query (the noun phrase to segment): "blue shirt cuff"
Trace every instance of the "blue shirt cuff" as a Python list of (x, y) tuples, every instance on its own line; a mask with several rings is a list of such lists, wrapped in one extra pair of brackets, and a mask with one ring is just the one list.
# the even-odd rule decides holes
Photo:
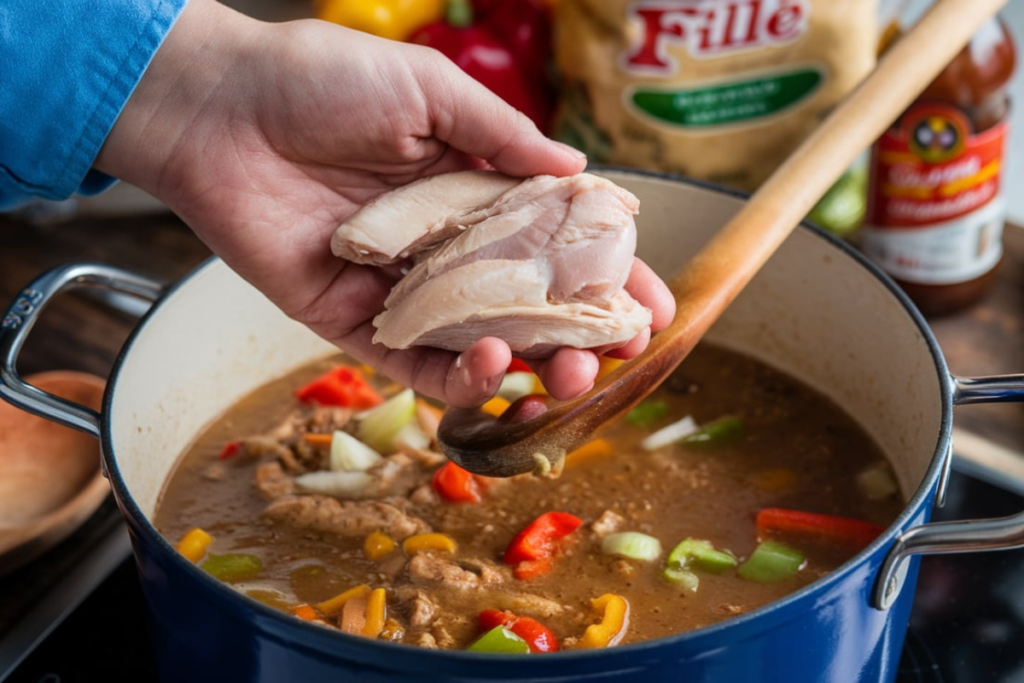
[(187, 0), (5, 0), (0, 10), (0, 72), (5, 77), (0, 92), (0, 210), (33, 197), (61, 200), (80, 190), (92, 194), (112, 185), (113, 179), (90, 169), (111, 128)]

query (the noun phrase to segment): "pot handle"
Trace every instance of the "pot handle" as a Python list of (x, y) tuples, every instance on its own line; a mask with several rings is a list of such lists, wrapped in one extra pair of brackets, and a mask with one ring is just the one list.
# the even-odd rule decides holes
[[(1015, 515), (1000, 518), (924, 524), (910, 529), (900, 535), (884, 560), (873, 590), (871, 603), (876, 609), (887, 610), (899, 595), (907, 570), (906, 561), (918, 554), (946, 554), (1009, 549), (1024, 546), (1024, 511)], [(975, 378), (951, 377), (954, 405), (1024, 401), (1024, 375), (1001, 375)]]
[(152, 302), (160, 296), (164, 288), (164, 284), (130, 272), (102, 264), (83, 263), (59, 266), (41, 275), (18, 294), (0, 321), (0, 398), (26, 411), (99, 438), (100, 434), (100, 415), (95, 410), (43, 391), (25, 382), (16, 371), (17, 358), (24, 342), (42, 310), (56, 295), (64, 290), (85, 287), (98, 288), (129, 295)]

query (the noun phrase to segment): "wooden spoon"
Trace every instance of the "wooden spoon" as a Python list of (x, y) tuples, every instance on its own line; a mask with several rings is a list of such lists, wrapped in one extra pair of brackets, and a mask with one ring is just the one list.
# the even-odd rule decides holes
[[(35, 558), (71, 533), (94, 512), (109, 492), (109, 485), (101, 473), (98, 441), (91, 436), (59, 425), (47, 419), (28, 414), (6, 403), (0, 403), (0, 577)], [(99, 410), (105, 384), (101, 378), (80, 372), (54, 371), (26, 377), (29, 383), (43, 390)]]
[(889, 49), (874, 71), (848, 95), (756, 192), (743, 207), (669, 283), (677, 302), (677, 314), (671, 325), (655, 337), (645, 352), (606, 377), (584, 396), (564, 402), (528, 397), (518, 400), (498, 420), (477, 410), (447, 409), (439, 427), (438, 439), (447, 457), (465, 469), (485, 476), (506, 477), (557, 466), (565, 454), (592, 438), (595, 432), (621, 418), (674, 370), (751, 279), (856, 157), (883, 133), (969, 41), (973, 34), (1005, 4), (1005, 0), (941, 0), (902, 38)]

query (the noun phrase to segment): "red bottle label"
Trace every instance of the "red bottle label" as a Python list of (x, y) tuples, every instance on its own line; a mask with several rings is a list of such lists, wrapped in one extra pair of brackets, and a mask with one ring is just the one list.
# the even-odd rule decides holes
[(867, 221), (862, 234), (864, 250), (894, 276), (907, 281), (928, 284), (949, 284), (974, 279), (994, 267), (1002, 254), (1001, 233), (1005, 210), (1000, 195), (1000, 180), (1007, 127), (1006, 121), (977, 135), (963, 112), (948, 105), (924, 103), (913, 106), (904, 114), (898, 126), (883, 134), (873, 149)]

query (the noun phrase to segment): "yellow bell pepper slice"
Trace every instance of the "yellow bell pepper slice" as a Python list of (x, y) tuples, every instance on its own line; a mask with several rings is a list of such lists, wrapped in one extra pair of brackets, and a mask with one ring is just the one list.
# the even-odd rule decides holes
[(391, 553), (396, 548), (396, 542), (389, 536), (379, 531), (374, 531), (366, 537), (363, 547), (364, 555), (371, 560), (377, 560)]
[(456, 542), (450, 537), (444, 534), (438, 533), (425, 533), (412, 536), (403, 541), (403, 549), (407, 555), (413, 555), (422, 552), (434, 550), (451, 554), (455, 552), (457, 548)]
[(323, 0), (318, 3), (316, 14), (317, 18), (346, 26), (361, 31), (389, 39), (401, 41), (407, 40), (416, 30), (428, 24), (439, 20), (443, 16), (446, 5), (445, 0)]
[(610, 442), (603, 438), (597, 438), (572, 451), (566, 455), (566, 465), (576, 465), (591, 459), (607, 456), (612, 454), (613, 450)]
[(207, 532), (199, 528), (194, 528), (185, 534), (176, 546), (176, 549), (191, 562), (196, 563), (203, 558), (207, 550), (214, 540)]
[(510, 405), (510, 401), (500, 396), (495, 396), (481, 406), (482, 411), (496, 417), (500, 417)]
[(362, 597), (370, 593), (370, 587), (365, 584), (361, 584), (345, 591), (338, 595), (325, 601), (318, 603), (314, 606), (317, 611), (325, 616), (333, 616), (341, 612), (345, 604), (351, 600)]
[(588, 649), (594, 649), (615, 646), (624, 636), (628, 627), (629, 611), (629, 605), (625, 598), (614, 594), (605, 594), (591, 601), (594, 609), (602, 614), (601, 622), (588, 626), (577, 647)]
[(383, 629), (387, 618), (386, 599), (386, 593), (384, 588), (379, 588), (372, 591), (368, 597), (365, 615), (366, 619), (363, 631), (363, 635), (370, 638), (377, 638), (381, 633)]

